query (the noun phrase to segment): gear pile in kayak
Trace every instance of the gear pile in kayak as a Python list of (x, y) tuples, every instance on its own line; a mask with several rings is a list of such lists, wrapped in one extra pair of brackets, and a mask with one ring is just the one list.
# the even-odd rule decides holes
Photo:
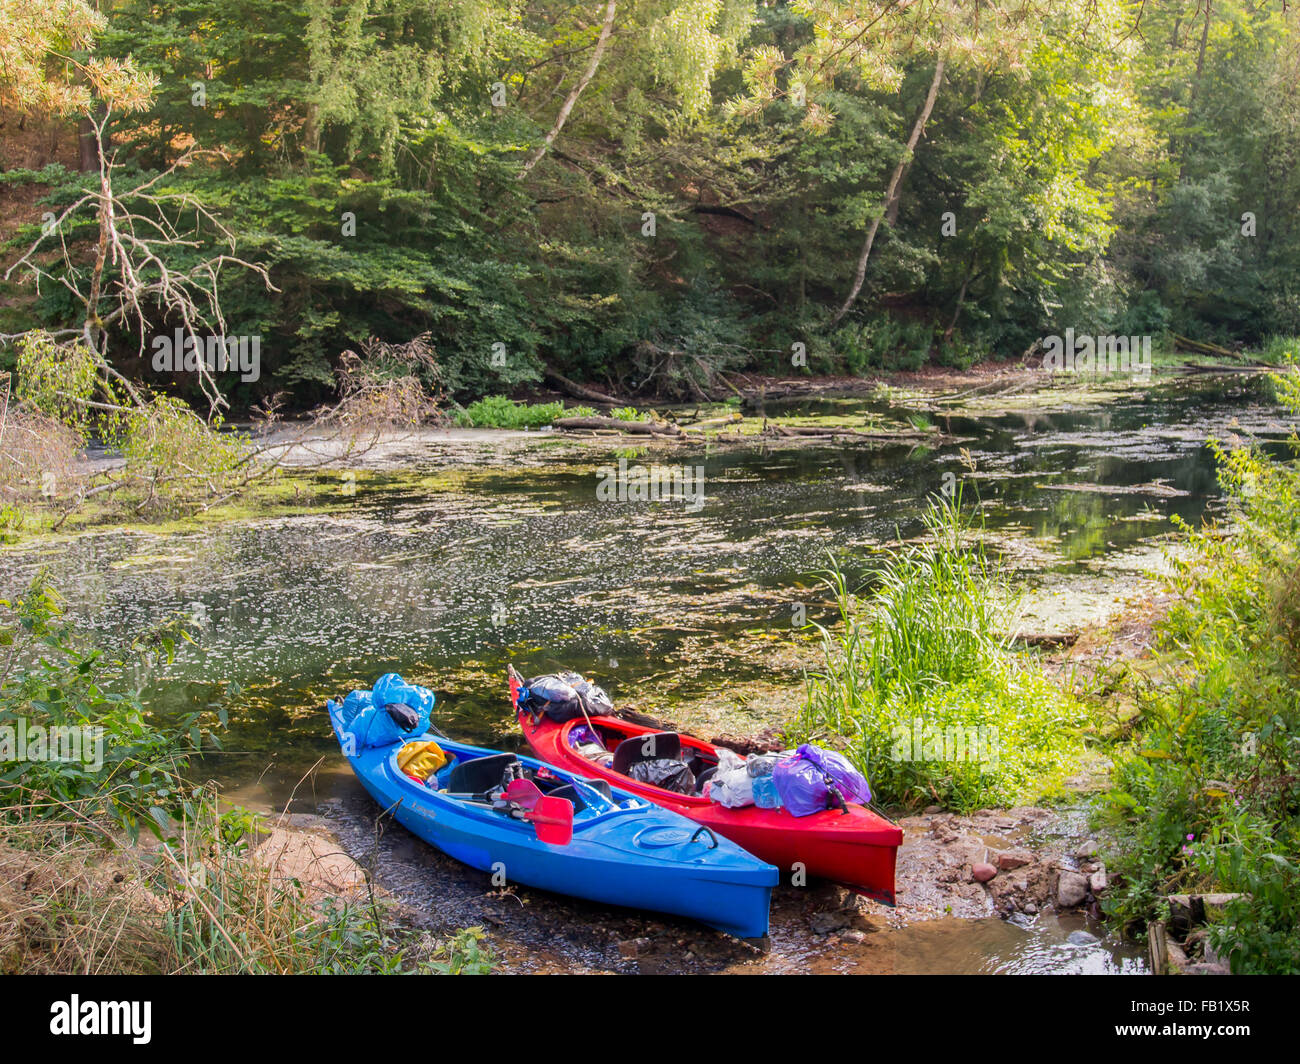
[[(708, 827), (774, 865), (797, 882), (800, 873), (830, 879), (891, 905), (895, 902), (894, 871), (902, 829), (867, 804), (872, 800), (866, 778), (840, 754), (811, 745), (747, 758), (694, 737), (636, 724), (615, 716), (613, 703), (601, 688), (570, 672), (525, 681), (510, 667), (511, 704), (530, 747), (543, 761), (617, 785)], [(578, 692), (599, 692), (599, 703), (584, 699)], [(566, 703), (559, 712), (550, 711), (558, 702)]]

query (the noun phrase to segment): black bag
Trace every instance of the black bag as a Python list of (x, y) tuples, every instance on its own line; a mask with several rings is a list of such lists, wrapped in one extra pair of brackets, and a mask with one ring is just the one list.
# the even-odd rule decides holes
[(696, 789), (696, 782), (694, 774), (685, 762), (674, 759), (652, 759), (634, 763), (628, 769), (627, 775), (637, 781), (655, 785), (677, 793), (693, 795)]
[(384, 710), (401, 731), (408, 732), (416, 728), (420, 722), (419, 713), (404, 704), (396, 703), (391, 703), (384, 706)]
[(604, 690), (571, 671), (549, 674), (525, 681), (529, 694), (523, 705), (535, 715), (543, 714), (557, 722), (563, 722), (585, 716), (607, 715), (613, 712), (613, 704)]

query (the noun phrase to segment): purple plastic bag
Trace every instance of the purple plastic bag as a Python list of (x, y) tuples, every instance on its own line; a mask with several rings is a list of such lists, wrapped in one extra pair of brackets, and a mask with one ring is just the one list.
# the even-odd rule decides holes
[(604, 748), (604, 744), (592, 728), (585, 723), (571, 728), (568, 738), (569, 746), (575, 748), (584, 744), (595, 744)]
[(842, 755), (808, 744), (804, 744), (797, 748), (795, 756), (779, 761), (772, 774), (783, 805), (796, 817), (808, 816), (828, 808), (829, 802), (828, 778), (845, 802), (865, 804), (872, 800), (866, 779)]

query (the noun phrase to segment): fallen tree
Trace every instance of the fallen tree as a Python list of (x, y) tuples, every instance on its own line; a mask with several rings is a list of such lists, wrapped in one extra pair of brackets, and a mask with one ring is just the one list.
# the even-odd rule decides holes
[(552, 422), (553, 427), (562, 431), (609, 430), (636, 435), (663, 436), (680, 436), (683, 432), (678, 426), (665, 422), (643, 421), (631, 421), (597, 415), (562, 418), (558, 418)]

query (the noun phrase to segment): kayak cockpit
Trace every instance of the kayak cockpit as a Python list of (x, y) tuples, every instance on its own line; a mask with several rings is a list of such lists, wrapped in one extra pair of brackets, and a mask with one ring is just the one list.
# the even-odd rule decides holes
[(585, 780), (547, 765), (507, 752), (486, 751), (443, 741), (442, 750), (448, 757), (447, 762), (423, 780), (404, 769), (403, 752), (410, 743), (394, 748), (387, 758), (387, 766), (394, 779), (412, 794), (412, 800), (453, 802), (464, 808), (514, 815), (518, 814), (517, 804), (505, 796), (514, 781), (531, 783), (543, 797), (566, 801), (571, 805), (575, 829), (616, 811), (642, 807), (644, 803), (630, 795), (620, 795), (617, 800), (609, 784), (602, 780)]

